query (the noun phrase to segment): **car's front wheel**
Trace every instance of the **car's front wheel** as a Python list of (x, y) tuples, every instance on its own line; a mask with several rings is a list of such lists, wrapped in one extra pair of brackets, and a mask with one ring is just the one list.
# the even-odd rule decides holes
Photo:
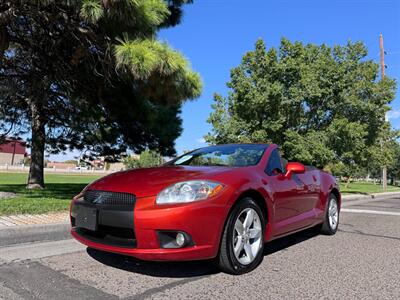
[(219, 254), (217, 258), (220, 269), (231, 274), (242, 274), (251, 271), (259, 265), (263, 258), (265, 222), (264, 215), (259, 207), (253, 199), (247, 197), (242, 199), (235, 205), (230, 214), (224, 229)]
[(324, 222), (322, 225), (321, 229), (321, 233), (328, 235), (332, 235), (336, 233), (338, 227), (339, 221), (339, 204), (337, 199), (335, 195), (331, 194), (330, 194), (328, 199), (326, 212)]

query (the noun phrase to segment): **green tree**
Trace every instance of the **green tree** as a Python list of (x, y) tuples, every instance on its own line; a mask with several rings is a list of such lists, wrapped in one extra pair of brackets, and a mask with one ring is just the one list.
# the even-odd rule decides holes
[(391, 180), (391, 185), (395, 184), (395, 181), (400, 179), (400, 145), (398, 141), (397, 140), (393, 143), (392, 144), (393, 158), (393, 162), (390, 167), (389, 165), (388, 172), (388, 176)]
[(392, 130), (389, 124), (385, 124), (382, 128), (374, 145), (369, 148), (368, 167), (373, 170), (374, 173), (379, 174), (382, 172), (382, 167), (386, 166), (388, 170), (388, 175), (392, 180), (392, 184), (396, 175), (396, 165), (398, 160), (399, 150), (399, 145), (398, 140), (400, 132), (397, 130)]
[(123, 158), (122, 162), (127, 169), (140, 168), (140, 163), (139, 158), (137, 158), (133, 156), (128, 156), (124, 158)]
[(0, 132), (11, 135), (32, 134), (30, 141), (32, 161), (27, 187), (44, 187), (43, 173), (44, 151), (55, 153), (75, 148), (90, 156), (100, 156), (113, 157), (128, 150), (139, 152), (147, 148), (156, 149), (166, 155), (174, 154), (174, 141), (181, 133), (180, 109), (183, 101), (198, 97), (201, 91), (201, 82), (198, 74), (192, 71), (186, 59), (178, 52), (156, 39), (158, 29), (178, 24), (181, 16), (181, 7), (191, 0), (28, 0), (8, 0), (0, 2)]
[(123, 161), (124, 165), (128, 168), (142, 168), (158, 166), (164, 162), (164, 160), (160, 153), (153, 151), (149, 150), (145, 150), (137, 157), (133, 156), (129, 156), (123, 159)]
[(285, 156), (291, 160), (296, 160), (322, 168), (330, 163), (341, 163), (349, 170), (356, 170), (355, 166), (364, 167), (368, 162), (368, 149), (375, 144), (385, 122), (384, 118), (395, 93), (395, 82), (390, 77), (378, 82), (378, 65), (371, 60), (366, 59), (367, 48), (360, 42), (355, 43), (349, 42), (344, 46), (334, 46), (307, 44), (282, 39), (280, 47), (267, 50), (263, 40), (258, 40), (254, 50), (245, 54), (240, 65), (231, 70), (231, 78), (227, 85), (231, 89), (227, 97), (216, 94), (214, 98), (213, 110), (208, 121), (212, 126), (212, 130), (204, 139), (213, 144), (235, 142), (273, 142), (282, 146)]

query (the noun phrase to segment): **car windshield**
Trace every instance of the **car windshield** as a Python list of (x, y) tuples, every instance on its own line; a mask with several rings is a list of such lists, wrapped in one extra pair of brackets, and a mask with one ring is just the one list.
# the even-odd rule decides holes
[(240, 167), (256, 165), (260, 160), (265, 150), (267, 149), (268, 145), (264, 144), (240, 144), (236, 145), (226, 145), (205, 147), (188, 153), (171, 162), (176, 165), (205, 166), (221, 166)]

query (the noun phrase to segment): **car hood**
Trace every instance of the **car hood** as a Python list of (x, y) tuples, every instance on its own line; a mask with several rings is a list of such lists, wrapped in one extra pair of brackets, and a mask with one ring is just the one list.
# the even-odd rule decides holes
[(96, 190), (102, 190), (107, 191), (131, 193), (139, 197), (153, 196), (157, 194), (163, 189), (175, 183), (188, 180), (193, 180), (197, 179), (204, 180), (212, 180), (214, 176), (227, 172), (235, 168), (229, 167), (203, 167), (181, 166), (162, 166), (162, 167), (138, 169), (134, 169), (111, 174), (96, 181), (89, 185), (87, 189)]

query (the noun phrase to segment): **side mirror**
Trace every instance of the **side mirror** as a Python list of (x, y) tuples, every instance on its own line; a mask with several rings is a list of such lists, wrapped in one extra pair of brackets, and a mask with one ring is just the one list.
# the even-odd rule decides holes
[(305, 172), (305, 166), (302, 164), (298, 162), (288, 162), (286, 166), (286, 172), (285, 177), (290, 178), (292, 174), (300, 174)]

